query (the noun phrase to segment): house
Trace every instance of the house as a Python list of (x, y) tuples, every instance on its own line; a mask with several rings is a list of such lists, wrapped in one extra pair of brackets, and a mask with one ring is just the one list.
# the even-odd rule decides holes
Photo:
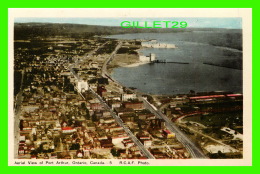
[(113, 109), (121, 107), (121, 102), (118, 100), (109, 100), (108, 103), (109, 106)]
[(76, 129), (75, 129), (71, 127), (62, 127), (62, 133), (66, 134), (70, 134), (76, 132)]
[(120, 131), (116, 132), (113, 133), (112, 138), (112, 143), (115, 145), (121, 143), (122, 143), (123, 140), (129, 138), (127, 134), (122, 130), (120, 133)]
[(123, 101), (127, 101), (131, 99), (133, 100), (137, 98), (136, 94), (134, 93), (129, 92), (127, 93), (123, 93), (121, 99)]
[(134, 109), (130, 108), (125, 108), (121, 107), (119, 108), (115, 108), (115, 111), (119, 116), (123, 114), (127, 114), (134, 113)]
[(104, 86), (98, 86), (97, 89), (97, 95), (98, 93), (101, 97), (105, 96), (103, 94), (107, 92), (107, 91)]
[(167, 138), (174, 138), (175, 136), (175, 134), (171, 132), (167, 129), (166, 129), (164, 130), (163, 131), (163, 135)]
[(122, 141), (122, 142), (126, 148), (130, 148), (130, 147), (134, 146), (134, 142), (129, 138), (125, 139)]
[(113, 148), (114, 144), (112, 142), (112, 138), (110, 137), (106, 138), (108, 139), (104, 139), (100, 140), (101, 147), (104, 148)]
[(90, 106), (91, 109), (94, 110), (102, 110), (103, 109), (103, 105), (100, 103), (91, 103)]
[(130, 102), (124, 102), (123, 105), (125, 108), (131, 108), (135, 110), (143, 110), (144, 108), (143, 102), (139, 101), (130, 101), (132, 102), (128, 101)]

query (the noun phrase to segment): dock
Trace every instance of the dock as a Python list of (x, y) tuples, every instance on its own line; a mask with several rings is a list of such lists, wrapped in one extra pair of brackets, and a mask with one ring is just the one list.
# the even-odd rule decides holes
[(165, 59), (163, 60), (155, 60), (150, 62), (153, 63), (169, 63), (182, 64), (190, 64), (187, 62), (182, 62), (170, 61), (166, 61)]

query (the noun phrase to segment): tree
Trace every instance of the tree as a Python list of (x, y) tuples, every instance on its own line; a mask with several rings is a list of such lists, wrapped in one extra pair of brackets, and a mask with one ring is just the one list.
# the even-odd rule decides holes
[(111, 154), (114, 156), (118, 157), (120, 154), (121, 153), (118, 153), (117, 149), (113, 148), (111, 150)]
[(81, 102), (81, 107), (82, 109), (86, 109), (86, 105), (84, 101), (82, 104)]
[(21, 131), (23, 130), (23, 120), (20, 120), (20, 122), (19, 126)]
[(72, 147), (71, 145), (70, 150), (79, 150), (80, 148), (80, 144), (78, 143), (74, 143), (76, 144), (72, 144)]
[(90, 114), (88, 109), (86, 107), (86, 113), (85, 118), (88, 120), (90, 120)]
[(92, 120), (93, 122), (97, 122), (98, 120), (97, 115), (94, 113), (92, 116)]
[(223, 153), (219, 150), (218, 153), (218, 158), (225, 158), (225, 154)]

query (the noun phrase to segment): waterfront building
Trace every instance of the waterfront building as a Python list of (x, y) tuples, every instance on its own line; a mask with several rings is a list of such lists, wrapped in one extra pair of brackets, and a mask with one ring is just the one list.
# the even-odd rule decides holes
[(150, 56), (140, 55), (139, 57), (139, 61), (144, 62), (152, 62), (156, 60), (156, 55), (154, 53), (150, 53)]

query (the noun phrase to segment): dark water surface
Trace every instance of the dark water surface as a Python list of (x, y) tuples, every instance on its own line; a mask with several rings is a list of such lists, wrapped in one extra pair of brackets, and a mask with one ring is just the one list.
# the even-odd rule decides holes
[[(150, 48), (142, 49), (141, 53), (148, 55), (151, 53), (155, 53), (158, 60), (164, 60), (178, 62), (184, 62), (190, 64), (161, 63), (151, 64), (147, 64), (136, 67), (123, 67), (115, 68), (112, 75), (114, 79), (129, 87), (134, 87), (143, 92), (154, 94), (170, 94), (189, 93), (190, 89), (197, 92), (216, 91), (229, 91), (242, 93), (242, 77), (243, 71), (238, 69), (228, 68), (203, 64), (206, 62), (218, 64), (228, 63), (237, 67), (236, 65), (242, 65), (242, 51), (239, 50), (240, 38), (236, 38), (238, 35), (229, 34), (227, 39), (227, 34), (219, 33), (212, 33), (207, 31), (205, 32), (200, 32), (164, 33), (147, 33), (116, 35), (109, 36), (110, 38), (125, 39), (156, 39), (160, 42), (177, 44), (175, 45), (179, 48), (173, 49), (158, 49)], [(234, 42), (237, 40), (238, 43)]]

